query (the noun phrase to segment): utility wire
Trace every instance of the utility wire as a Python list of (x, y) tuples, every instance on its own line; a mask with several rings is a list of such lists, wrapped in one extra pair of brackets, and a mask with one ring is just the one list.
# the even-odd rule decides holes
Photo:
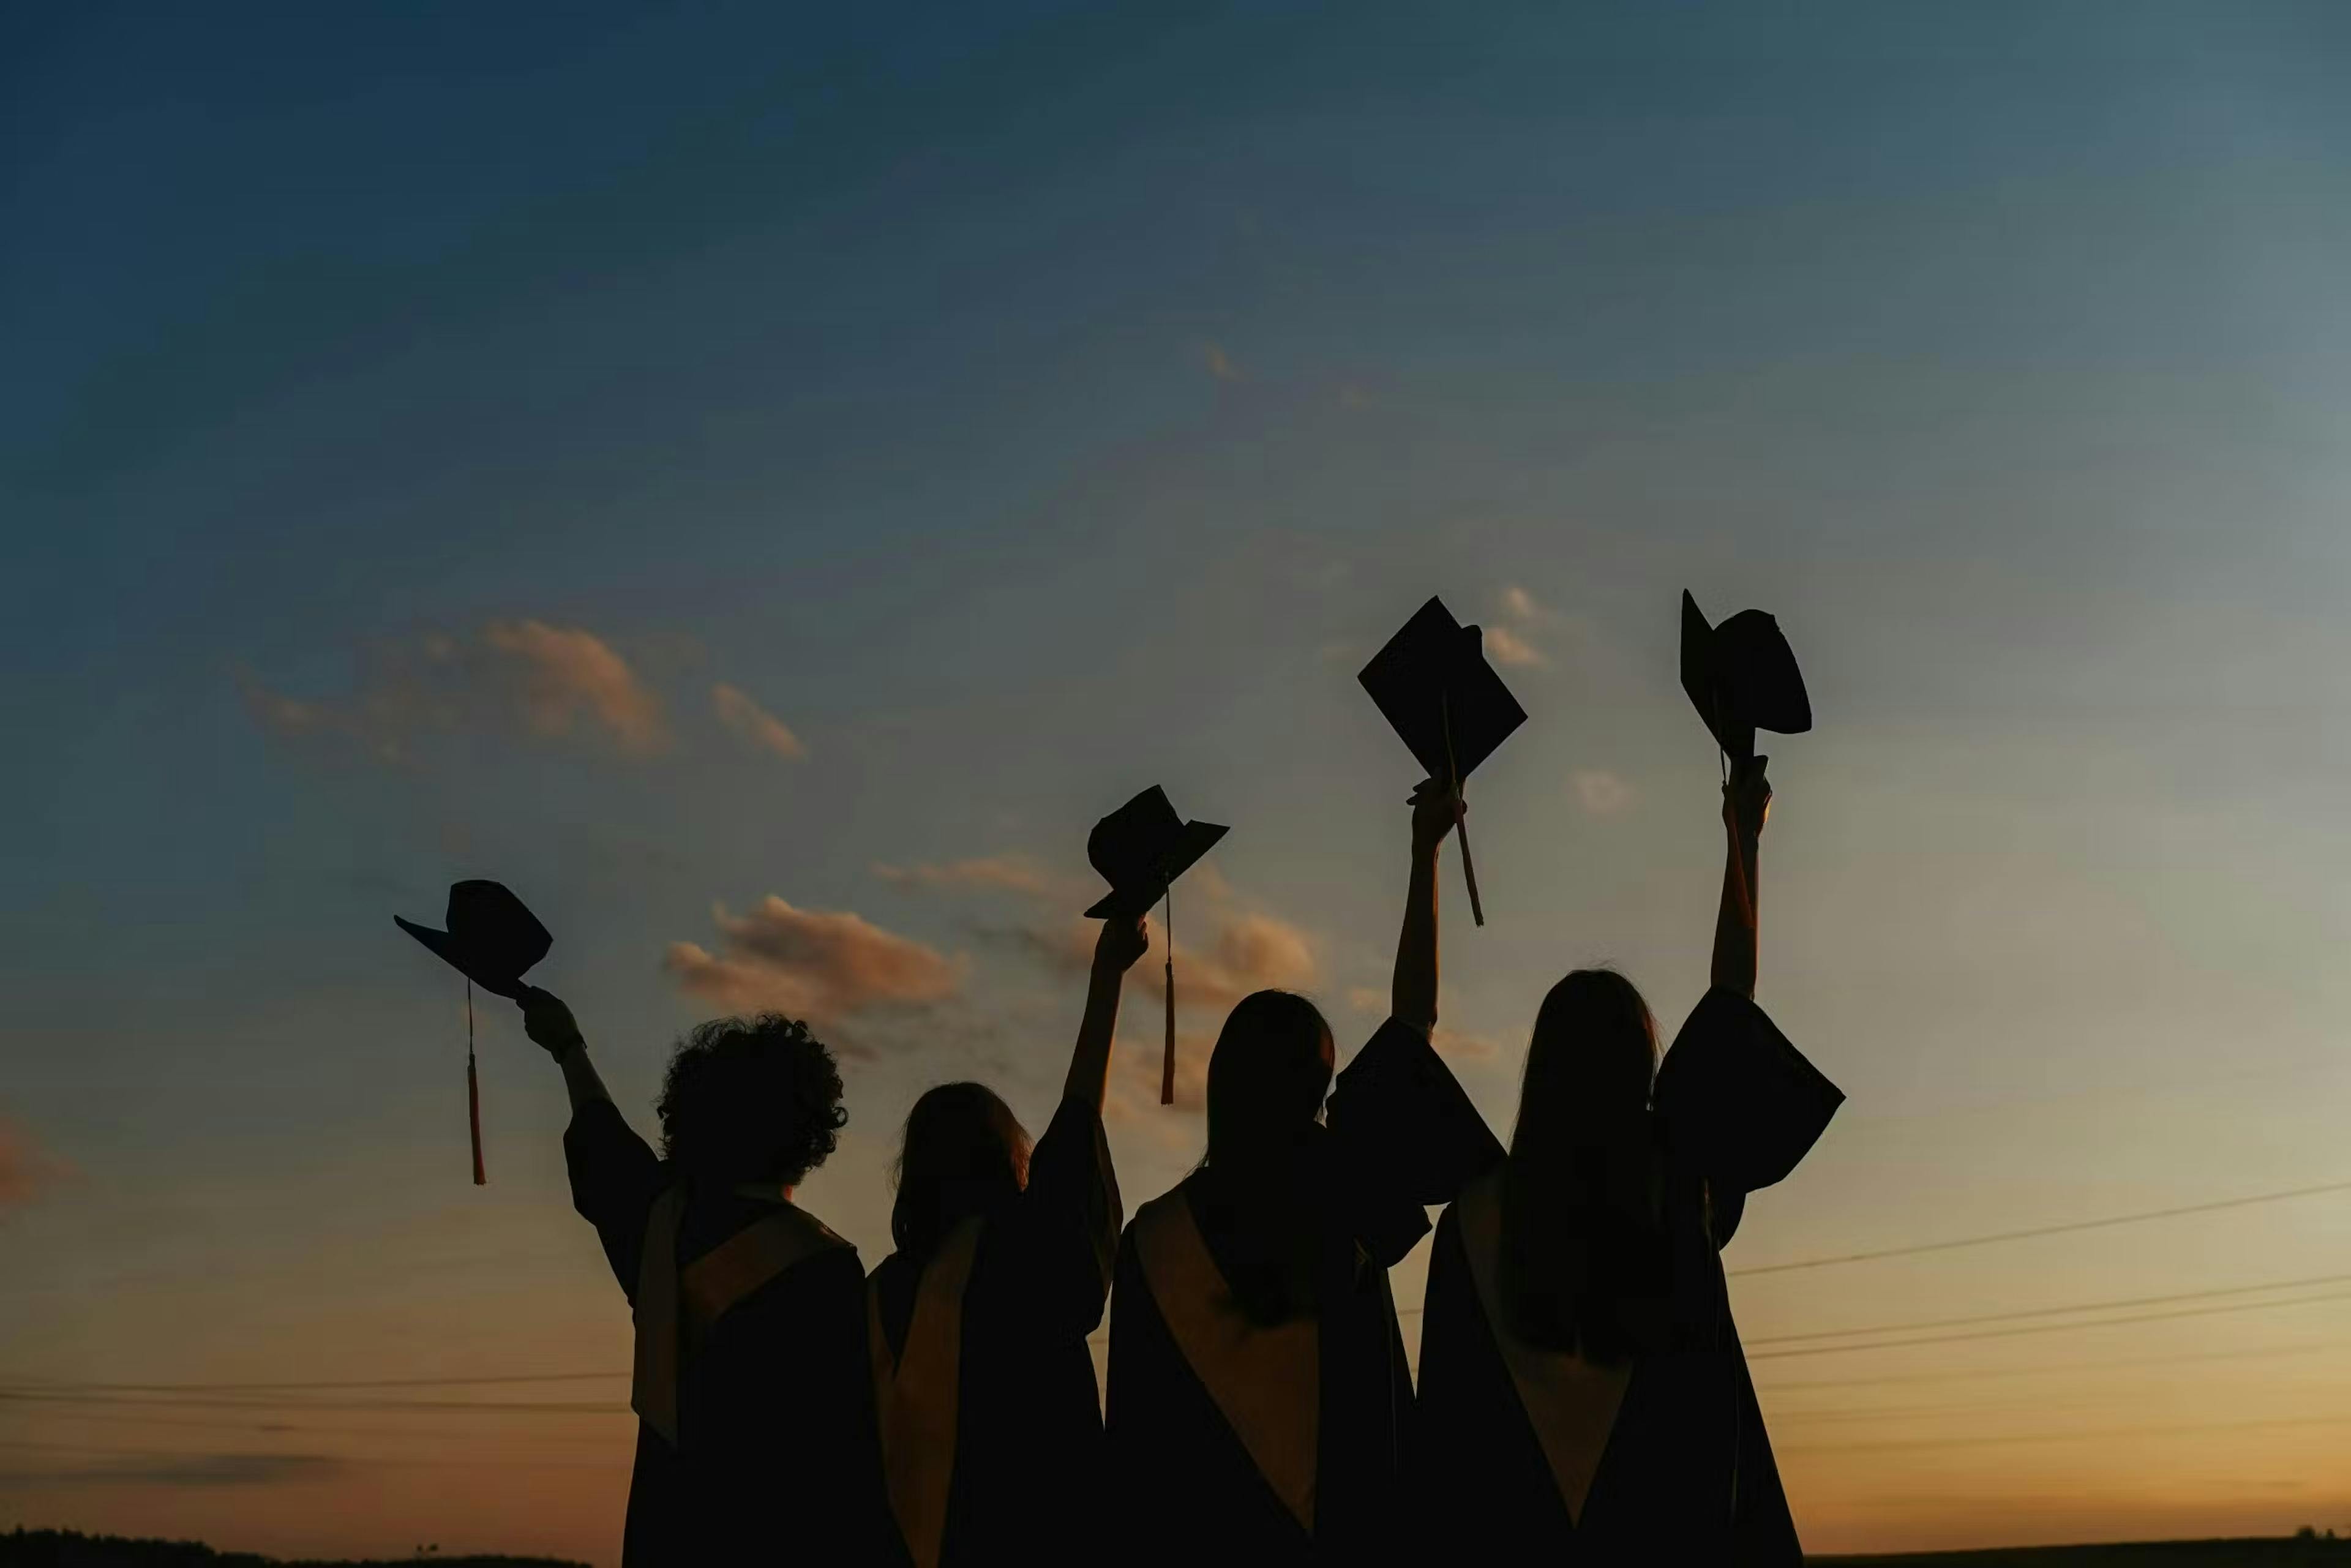
[(1755, 1352), (1748, 1357), (1750, 1361), (1901, 1348), (2072, 1330), (2091, 1329), (2248, 1311), (2299, 1306), (2351, 1299), (2351, 1291), (2273, 1301), (2241, 1302), (2072, 1322), (2047, 1323), (1848, 1344), (1806, 1346)]
[(53, 1382), (39, 1379), (21, 1380), (0, 1376), (0, 1386), (28, 1391), (64, 1393), (234, 1393), (291, 1391), (331, 1391), (548, 1383), (625, 1379), (632, 1375), (625, 1370), (608, 1372), (581, 1372), (496, 1376), (408, 1377), (371, 1380), (155, 1383)]
[(1876, 1387), (1886, 1385), (1965, 1381), (1991, 1378), (2061, 1375), (2201, 1362), (2253, 1359), (2351, 1350), (2351, 1343), (2318, 1342), (2295, 1345), (2234, 1351), (2199, 1352), (2085, 1363), (2043, 1364), (2022, 1367), (1767, 1383), (1757, 1384), (1759, 1394), (1821, 1388)]
[(1731, 1276), (1742, 1277), (1806, 1270), (2055, 1235), (2217, 1211), (2325, 1194), (2351, 1192), (2351, 1181), (2346, 1181), (2135, 1213), (1938, 1241), (1727, 1270)]
[(2225, 1430), (2243, 1430), (2314, 1426), (2351, 1425), (2351, 1416), (2339, 1415), (2225, 1422), (2210, 1422), (2028, 1433), (1992, 1437), (1935, 1438), (1830, 1445), (1801, 1445), (1780, 1448), (1780, 1452), (1826, 1453), (1878, 1452), (1896, 1449), (1919, 1449), (2096, 1440), (2100, 1441), (2151, 1436), (2167, 1436)]
[(2167, 1304), (2234, 1295), (2351, 1282), (2351, 1274), (2339, 1274), (2267, 1283), (2210, 1289), (2151, 1296), (2111, 1300), (2063, 1306), (1844, 1329), (1813, 1331), (1746, 1339), (1745, 1343), (1757, 1345), (1783, 1343), (1797, 1341), (1912, 1332), (1918, 1330), (2014, 1321), (2029, 1318)]

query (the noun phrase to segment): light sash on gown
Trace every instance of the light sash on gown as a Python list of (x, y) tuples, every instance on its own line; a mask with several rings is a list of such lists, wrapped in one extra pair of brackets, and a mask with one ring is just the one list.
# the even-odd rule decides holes
[(727, 1310), (789, 1269), (824, 1250), (850, 1245), (821, 1223), (768, 1189), (751, 1194), (776, 1204), (776, 1212), (747, 1227), (682, 1269), (676, 1261), (677, 1240), (685, 1206), (685, 1190), (681, 1183), (664, 1191), (651, 1206), (633, 1305), (635, 1329), (631, 1406), (674, 1448), (678, 1443), (677, 1390), (682, 1333), (699, 1342)]
[(1270, 1327), (1252, 1322), (1213, 1260), (1181, 1187), (1141, 1207), (1132, 1229), (1144, 1279), (1176, 1346), (1267, 1483), (1303, 1530), (1314, 1530), (1319, 1448), (1319, 1327), (1311, 1313)]
[(1502, 1169), (1499, 1166), (1466, 1187), (1453, 1207), (1458, 1230), (1490, 1334), (1539, 1442), (1572, 1521), (1579, 1522), (1634, 1372), (1630, 1362), (1613, 1367), (1593, 1364), (1573, 1353), (1553, 1352), (1528, 1345), (1509, 1331), (1499, 1291)]
[(893, 1365), (882, 1320), (878, 1286), (868, 1281), (868, 1339), (890, 1507), (915, 1568), (935, 1568), (942, 1552), (955, 1464), (959, 1411), (960, 1345), (964, 1299), (984, 1220), (976, 1215), (956, 1225), (922, 1271), (903, 1349)]

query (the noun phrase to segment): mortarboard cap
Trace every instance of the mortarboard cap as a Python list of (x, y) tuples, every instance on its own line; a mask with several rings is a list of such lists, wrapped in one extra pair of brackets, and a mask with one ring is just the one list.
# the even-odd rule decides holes
[[(1096, 823), (1088, 840), (1088, 860), (1111, 885), (1111, 891), (1085, 912), (1087, 917), (1137, 917), (1167, 894), (1171, 884), (1229, 831), (1226, 825), (1180, 820), (1160, 786), (1141, 792)], [(1176, 1048), (1173, 906), (1165, 931), (1165, 1036), (1161, 1104), (1173, 1104)]]
[(453, 883), (448, 895), (445, 930), (435, 930), (394, 915), (396, 925), (483, 989), (506, 998), (517, 998), (523, 989), (522, 974), (546, 956), (552, 946), (552, 936), (511, 891), (494, 881), (472, 880)]
[(1162, 789), (1154, 785), (1096, 822), (1088, 841), (1088, 860), (1111, 885), (1111, 891), (1084, 912), (1089, 918), (1143, 915), (1165, 894), (1170, 884), (1228, 832), (1228, 826), (1180, 819)]
[(1755, 754), (1755, 733), (1758, 728), (1786, 734), (1808, 732), (1813, 723), (1808, 696), (1796, 660), (1774, 617), (1760, 610), (1744, 610), (1718, 625), (1710, 625), (1687, 590), (1682, 600), (1680, 668), (1682, 686), (1723, 751), (1737, 761), (1751, 760)]
[[(1359, 682), (1431, 779), (1446, 779), (1458, 800), (1463, 780), (1525, 721), (1527, 715), (1483, 655), (1480, 629), (1459, 624), (1437, 596), (1431, 596), (1359, 674)], [(1485, 924), (1465, 823), (1457, 820), (1464, 873), (1476, 925)]]
[(1458, 786), (1526, 720), (1526, 714), (1483, 655), (1480, 629), (1458, 624), (1438, 597), (1431, 597), (1359, 673), (1360, 683), (1430, 778), (1449, 779)]
[[(521, 975), (545, 957), (553, 944), (551, 935), (510, 890), (495, 881), (467, 880), (451, 884), (444, 930), (423, 926), (395, 915), (397, 925), (465, 976), (474, 987), (518, 1001), (525, 988)], [(486, 1185), (480, 1126), (479, 1094), (473, 1034), (471, 993), (467, 998), (468, 1051), (466, 1070), (474, 1186)]]

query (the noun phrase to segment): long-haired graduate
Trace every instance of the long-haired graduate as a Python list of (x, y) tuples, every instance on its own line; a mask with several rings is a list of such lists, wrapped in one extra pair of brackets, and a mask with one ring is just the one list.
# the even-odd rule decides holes
[(1123, 974), (1146, 949), (1145, 920), (1130, 913), (1105, 918), (1096, 945), (1085, 1009), (1058, 1109), (1035, 1145), (1004, 1101), (982, 1083), (956, 1082), (928, 1090), (906, 1120), (891, 1228), (896, 1249), (873, 1270), (868, 1287), (870, 1341), (890, 1500), (904, 1544), (917, 1568), (1021, 1563), (1057, 1564), (1101, 1561), (1102, 1413), (1088, 1336), (1102, 1320), (1123, 1213), (1101, 1116)]
[(1417, 1485), (1428, 1506), (1426, 1544), (1466, 1561), (1798, 1564), (1802, 1556), (1729, 1310), (1718, 1251), (1734, 1234), (1749, 1193), (1783, 1177), (1816, 1141), (1843, 1096), (1785, 1040), (1752, 999), (1757, 967), (1757, 851), (1771, 794), (1759, 757), (1739, 763), (1723, 792), (1728, 850), (1709, 988), (1660, 1065), (1651, 1012), (1632, 982), (1606, 969), (1571, 972), (1544, 998), (1533, 1027), (1517, 1121), (1505, 1160), (1470, 1184), (1442, 1218), (1432, 1254), (1420, 1368)]
[(527, 1032), (559, 1062), (573, 1110), (564, 1141), (576, 1209), (594, 1226), (635, 1319), (632, 1402), (641, 1422), (622, 1548), (623, 1568), (727, 1563), (860, 1564), (900, 1562), (884, 1500), (866, 1354), (863, 1273), (853, 1248), (791, 1201), (793, 1187), (831, 1154), (844, 1121), (841, 1082), (831, 1054), (800, 1022), (773, 1015), (704, 1022), (677, 1045), (658, 1105), (664, 1153), (658, 1156), (622, 1118), (595, 1071), (569, 1009), (549, 992), (522, 992)]
[(1232, 1009), (1213, 1051), (1207, 1084), (1207, 1157), (1173, 1191), (1142, 1207), (1120, 1245), (1112, 1313), (1107, 1427), (1124, 1562), (1150, 1564), (1364, 1563), (1388, 1561), (1405, 1549), (1405, 1449), (1413, 1395), (1386, 1272), (1428, 1228), (1423, 1205), (1446, 1202), (1468, 1176), (1500, 1154), (1427, 1040), (1437, 1016), (1437, 854), (1460, 808), (1448, 786), (1432, 781), (1414, 794), (1408, 894), (1389, 1019), (1340, 1076), (1324, 1114), (1334, 1055), (1332, 1031), (1312, 1002), (1289, 992), (1259, 991)]

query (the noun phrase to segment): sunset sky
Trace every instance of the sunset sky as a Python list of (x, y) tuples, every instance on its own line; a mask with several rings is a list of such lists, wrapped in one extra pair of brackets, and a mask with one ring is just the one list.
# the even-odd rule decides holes
[[(1734, 1270), (2351, 1183), (2350, 812), (2351, 11), (2333, 5), (1348, 6), (112, 6), (90, 1), (0, 16), (0, 698), (16, 742), (0, 776), (0, 1519), (317, 1553), (534, 1550), (615, 1563), (629, 1455), (627, 1308), (564, 1186), (559, 1076), (495, 998), (479, 1010), (488, 1186), (467, 1181), (463, 986), (390, 922), (437, 916), (455, 877), (506, 880), (557, 933), (536, 979), (571, 1000), (616, 1096), (643, 1130), (668, 1041), (714, 1012), (785, 1006), (843, 1049), (852, 1123), (802, 1200), (879, 1261), (896, 1124), (926, 1083), (980, 1076), (1042, 1128), (1079, 1019), (1091, 822), (1146, 783), (1233, 832), (1176, 898), (1188, 1103), (1157, 1107), (1157, 952), (1134, 974), (1108, 1115), (1129, 1212), (1198, 1157), (1197, 1075), (1225, 1006), (1267, 983), (1314, 995), (1351, 1051), (1384, 1014), (1416, 771), (1353, 674), (1428, 593), (1477, 622), (1532, 719), (1472, 781), (1484, 930), (1446, 866), (1444, 1049), (1501, 1128), (1538, 998), (1566, 967), (1615, 962), (1672, 1027), (1701, 992), (1720, 853), (1715, 753), (1675, 684), (1676, 597), (1777, 613), (1811, 681), (1817, 733), (1773, 740), (1761, 1001), (1851, 1100), (1799, 1173), (1750, 1205)], [(1815, 1552), (2351, 1526), (2351, 1189), (2050, 1237), (1735, 1279), (1734, 1294), (1801, 1528)]]

